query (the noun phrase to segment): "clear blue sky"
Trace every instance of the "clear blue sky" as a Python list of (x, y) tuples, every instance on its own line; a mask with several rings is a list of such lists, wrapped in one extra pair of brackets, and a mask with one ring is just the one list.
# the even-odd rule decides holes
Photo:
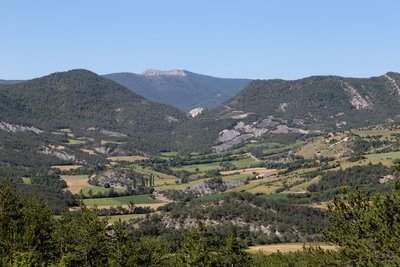
[(116, 72), (140, 72), (146, 68), (169, 69), (186, 69), (194, 72), (222, 77), (265, 78), (294, 79), (312, 75), (329, 74), (360, 77), (378, 76), (388, 71), (400, 71), (400, 1), (374, 0), (298, 0), (286, 1), (250, 0), (246, 1), (224, 0), (203, 0), (199, 1), (181, 0), (126, 1), (78, 0), (36, 0), (16, 1), (0, 0), (0, 79), (26, 79), (75, 68), (86, 68), (100, 74)]

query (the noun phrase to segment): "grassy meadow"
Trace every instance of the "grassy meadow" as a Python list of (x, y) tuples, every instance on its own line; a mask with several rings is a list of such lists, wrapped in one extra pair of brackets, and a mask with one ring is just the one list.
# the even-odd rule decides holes
[(131, 201), (135, 204), (156, 204), (161, 203), (163, 202), (156, 199), (154, 199), (149, 195), (134, 195), (132, 196), (128, 196), (109, 198), (100, 198), (84, 199), (83, 201), (85, 205), (90, 206), (95, 206), (95, 205), (100, 207), (105, 206), (109, 206), (128, 205)]

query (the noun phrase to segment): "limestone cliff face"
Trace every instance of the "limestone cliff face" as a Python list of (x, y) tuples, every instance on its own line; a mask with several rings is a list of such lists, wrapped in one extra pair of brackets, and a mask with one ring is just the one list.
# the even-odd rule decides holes
[(183, 70), (169, 70), (165, 71), (154, 69), (147, 69), (142, 72), (142, 75), (147, 76), (171, 76), (186, 77), (187, 75), (187, 73)]

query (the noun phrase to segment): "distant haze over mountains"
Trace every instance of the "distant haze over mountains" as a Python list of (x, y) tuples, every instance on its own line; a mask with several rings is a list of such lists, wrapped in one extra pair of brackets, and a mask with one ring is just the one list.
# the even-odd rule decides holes
[(186, 112), (198, 107), (209, 108), (215, 107), (232, 97), (246, 86), (252, 80), (246, 79), (241, 79), (219, 78), (194, 73), (184, 70), (171, 70), (165, 71), (149, 69), (140, 74), (128, 73), (114, 73), (103, 76), (125, 86), (136, 93), (151, 100), (174, 106)]
[(6, 80), (0, 79), (0, 84), (13, 84), (18, 83), (23, 81), (20, 80)]

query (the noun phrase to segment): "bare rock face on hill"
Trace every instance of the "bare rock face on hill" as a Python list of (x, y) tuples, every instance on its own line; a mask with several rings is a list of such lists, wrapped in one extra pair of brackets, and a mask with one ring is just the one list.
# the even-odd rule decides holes
[(287, 122), (277, 121), (278, 120), (273, 121), (271, 116), (259, 122), (253, 122), (250, 124), (246, 124), (242, 121), (238, 121), (232, 129), (226, 129), (222, 130), (219, 134), (218, 141), (218, 145), (211, 147), (216, 152), (222, 152), (239, 144), (245, 141), (250, 140), (256, 140), (264, 135), (268, 133), (275, 134), (286, 134), (291, 133), (304, 134), (308, 134), (308, 131), (301, 128), (297, 128), (286, 126)]
[(44, 132), (43, 131), (37, 128), (31, 126), (17, 125), (12, 124), (5, 122), (0, 121), (0, 130), (4, 130), (5, 131), (14, 133), (21, 132), (31, 132), (36, 134), (40, 134)]
[(189, 110), (189, 115), (194, 118), (195, 117), (201, 114), (204, 110), (204, 108), (200, 107), (193, 109), (190, 111)]

